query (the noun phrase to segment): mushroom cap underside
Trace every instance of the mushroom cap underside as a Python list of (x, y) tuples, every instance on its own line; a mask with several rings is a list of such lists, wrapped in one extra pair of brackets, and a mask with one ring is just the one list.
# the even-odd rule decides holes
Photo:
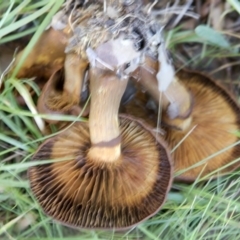
[[(175, 119), (182, 125), (190, 125), (183, 131), (179, 130), (174, 127), (166, 127), (166, 140), (172, 150), (180, 143), (180, 145), (173, 151), (172, 156), (174, 160), (174, 171), (181, 173), (177, 177), (177, 179), (189, 181), (193, 181), (198, 177), (217, 176), (217, 174), (223, 174), (234, 170), (239, 166), (239, 162), (230, 164), (240, 156), (240, 144), (236, 144), (239, 140), (235, 133), (240, 129), (240, 109), (238, 105), (228, 92), (220, 86), (214, 81), (203, 75), (196, 72), (180, 71), (177, 75), (179, 79), (190, 92), (193, 96), (193, 107), (191, 115), (185, 119)], [(228, 164), (230, 166), (223, 167)], [(173, 123), (170, 120), (170, 125)], [(235, 144), (235, 146), (230, 146)]]
[[(120, 127), (122, 141), (121, 146), (122, 153), (120, 159), (115, 162), (109, 163), (98, 162), (96, 159), (89, 159), (87, 153), (91, 146), (88, 125), (88, 123), (77, 123), (60, 134), (44, 142), (39, 148), (33, 159), (37, 161), (51, 159), (55, 161), (49, 164), (35, 166), (29, 169), (29, 176), (32, 190), (44, 211), (53, 218), (69, 226), (84, 228), (106, 228), (125, 229), (133, 226), (156, 213), (164, 202), (171, 184), (172, 174), (172, 170), (170, 156), (164, 142), (154, 136), (150, 130), (147, 130), (141, 122), (125, 116), (120, 118)], [(63, 161), (57, 161), (58, 159), (67, 159)]]

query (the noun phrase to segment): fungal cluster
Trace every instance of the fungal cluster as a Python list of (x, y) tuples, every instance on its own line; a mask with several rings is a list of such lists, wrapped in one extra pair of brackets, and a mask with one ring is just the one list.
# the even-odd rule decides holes
[[(227, 173), (237, 168), (240, 164), (235, 161), (240, 155), (240, 146), (234, 132), (240, 129), (240, 108), (227, 91), (207, 77), (199, 73), (182, 70), (176, 73), (166, 54), (163, 38), (162, 26), (151, 13), (152, 5), (139, 0), (83, 1), (67, 1), (61, 10), (55, 15), (49, 28), (44, 32), (18, 74), (18, 77), (34, 77), (44, 85), (37, 103), (38, 112), (45, 114), (63, 114), (88, 117), (88, 122), (76, 122), (64, 128), (61, 122), (44, 119), (62, 129), (61, 133), (43, 142), (33, 157), (33, 161), (52, 160), (51, 163), (36, 166), (29, 168), (29, 177), (32, 191), (45, 212), (56, 220), (73, 227), (84, 228), (127, 229), (152, 216), (160, 209), (165, 200), (173, 180), (193, 181), (197, 178)], [(165, 133), (155, 131), (159, 124), (159, 112), (154, 108), (161, 109), (161, 127)], [(20, 58), (22, 53), (18, 54), (16, 64)], [(176, 178), (172, 174), (180, 171)], [(85, 100), (90, 96), (90, 104)]]

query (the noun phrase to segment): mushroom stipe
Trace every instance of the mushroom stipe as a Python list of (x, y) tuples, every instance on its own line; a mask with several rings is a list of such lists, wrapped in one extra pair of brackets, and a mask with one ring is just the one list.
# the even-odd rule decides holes
[(132, 227), (155, 214), (160, 208), (164, 202), (172, 182), (172, 168), (170, 155), (164, 141), (155, 137), (151, 130), (141, 122), (131, 117), (120, 116), (120, 129), (122, 141), (121, 148), (122, 153), (119, 159), (113, 162), (103, 162), (88, 158), (88, 151), (91, 146), (88, 123), (76, 123), (61, 134), (46, 141), (41, 145), (33, 158), (36, 161), (49, 159), (56, 160), (60, 158), (67, 158), (68, 160), (62, 161), (58, 161), (45, 165), (38, 165), (29, 169), (29, 176), (33, 193), (46, 213), (58, 221), (72, 227), (88, 228), (125, 229)]

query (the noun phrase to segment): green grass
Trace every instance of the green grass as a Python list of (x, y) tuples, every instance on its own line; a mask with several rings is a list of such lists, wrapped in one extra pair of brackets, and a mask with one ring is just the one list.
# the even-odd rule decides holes
[[(29, 33), (35, 33), (27, 47), (22, 60), (12, 75), (4, 79), (4, 88), (0, 94), (0, 229), (0, 239), (44, 239), (48, 240), (61, 239), (84, 239), (88, 240), (101, 239), (161, 239), (182, 240), (240, 239), (240, 171), (236, 171), (226, 176), (207, 181), (197, 180), (194, 184), (174, 183), (162, 210), (154, 217), (144, 222), (135, 228), (125, 232), (77, 230), (65, 227), (55, 222), (44, 214), (31, 193), (26, 171), (31, 166), (38, 163), (31, 162), (31, 158), (40, 143), (57, 133), (56, 129), (50, 136), (44, 136), (41, 132), (42, 124), (41, 117), (54, 118), (50, 116), (36, 115), (34, 103), (26, 86), (30, 86), (32, 90), (39, 94), (38, 86), (33, 81), (25, 79), (21, 80), (15, 79), (16, 74), (27, 55), (33, 47), (36, 41), (49, 22), (52, 16), (61, 5), (62, 1), (58, 0), (24, 1), (6, 1), (0, 0), (0, 44), (19, 38)], [(193, 65), (197, 66), (204, 59), (213, 59), (227, 57), (240, 57), (239, 53), (234, 50), (236, 46), (226, 45), (225, 37), (221, 45), (213, 37), (219, 37), (218, 33), (210, 29), (203, 39), (199, 39), (199, 31), (183, 31), (179, 27), (168, 32), (166, 36), (170, 49), (183, 60), (183, 66)], [(192, 59), (183, 58), (177, 51), (177, 45), (187, 42), (197, 42), (203, 45), (202, 51)], [(21, 108), (16, 101), (14, 92), (18, 92), (26, 101), (28, 108)], [(32, 28), (19, 32), (15, 31), (29, 22), (33, 22)], [(83, 119), (67, 116), (57, 118), (66, 121), (82, 121)], [(30, 226), (21, 229), (20, 225), (30, 218)], [(228, 1), (239, 7), (237, 1)], [(15, 16), (23, 16), (19, 19)], [(211, 38), (207, 38), (210, 33)], [(46, 161), (40, 164), (50, 162)]]

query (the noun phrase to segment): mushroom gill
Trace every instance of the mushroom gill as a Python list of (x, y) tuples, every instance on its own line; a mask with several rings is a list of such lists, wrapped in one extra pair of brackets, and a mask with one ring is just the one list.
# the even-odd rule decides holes
[[(93, 228), (106, 228), (125, 229), (133, 226), (156, 213), (164, 202), (171, 184), (171, 159), (167, 148), (163, 140), (156, 138), (152, 132), (141, 122), (131, 117), (125, 116), (118, 117), (119, 104), (127, 83), (126, 79), (119, 80), (113, 71), (103, 70), (94, 67), (90, 69), (91, 102), (89, 123), (76, 123), (71, 127), (57, 136), (48, 140), (40, 146), (33, 159), (37, 161), (47, 159), (57, 160), (49, 164), (36, 166), (29, 169), (29, 176), (32, 190), (45, 212), (57, 220), (72, 227)], [(61, 158), (67, 158), (68, 160), (57, 162)]]
[(38, 161), (41, 160), (51, 159), (56, 160), (60, 158), (68, 158), (69, 160), (58, 162), (57, 161), (47, 165), (40, 165), (29, 169), (29, 174), (32, 190), (44, 211), (53, 218), (69, 226), (87, 228), (112, 228), (121, 229), (130, 227), (151, 216), (158, 211), (165, 200), (171, 181), (171, 165), (169, 161), (170, 157), (164, 143), (155, 137), (150, 131), (146, 131), (142, 123), (131, 118), (124, 117), (120, 119), (120, 124), (122, 140), (122, 154), (121, 161), (110, 163), (99, 162), (93, 161), (87, 157), (90, 144), (91, 146), (88, 125), (87, 123), (77, 123), (71, 128), (56, 137), (45, 142), (38, 150), (33, 159)]

